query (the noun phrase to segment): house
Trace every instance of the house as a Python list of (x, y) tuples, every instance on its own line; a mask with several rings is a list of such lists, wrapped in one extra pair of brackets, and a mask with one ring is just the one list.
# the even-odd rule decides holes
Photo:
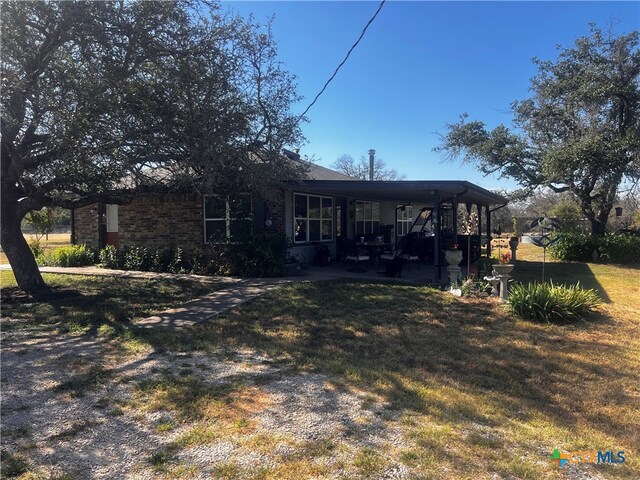
[[(72, 241), (98, 249), (110, 244), (120, 247), (141, 246), (156, 249), (181, 247), (187, 252), (204, 246), (214, 239), (230, 239), (239, 232), (264, 230), (285, 233), (292, 241), (292, 254), (312, 259), (318, 245), (325, 245), (333, 256), (339, 256), (347, 240), (378, 237), (390, 245), (396, 245), (400, 239), (413, 232), (423, 238), (421, 256), (426, 257), (437, 267), (441, 266), (441, 256), (432, 254), (464, 240), (458, 230), (458, 205), (465, 205), (468, 212), (475, 211), (480, 221), (473, 238), (478, 252), (481, 236), (491, 232), (490, 212), (507, 204), (504, 198), (467, 181), (431, 181), (427, 180), (375, 181), (356, 180), (324, 167), (310, 163), (307, 178), (292, 187), (273, 191), (268, 199), (249, 194), (230, 199), (213, 196), (204, 197), (194, 193), (141, 195), (125, 206), (97, 204), (77, 209), (72, 212)], [(442, 268), (436, 268), (436, 277), (440, 278)]]

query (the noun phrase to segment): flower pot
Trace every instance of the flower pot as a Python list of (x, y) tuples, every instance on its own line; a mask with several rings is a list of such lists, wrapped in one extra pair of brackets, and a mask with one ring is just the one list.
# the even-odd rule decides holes
[(463, 254), (462, 250), (446, 250), (445, 253), (445, 261), (446, 259), (448, 265), (458, 265), (460, 264), (462, 260)]
[(495, 273), (493, 274), (503, 275), (508, 274), (512, 272), (515, 266), (516, 265), (510, 264), (497, 264), (493, 266), (493, 268)]

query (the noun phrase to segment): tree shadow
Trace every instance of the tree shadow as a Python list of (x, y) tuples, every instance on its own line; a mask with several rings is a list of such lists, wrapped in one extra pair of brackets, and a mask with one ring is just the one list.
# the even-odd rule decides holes
[[(611, 300), (602, 286), (593, 273), (588, 264), (576, 262), (547, 262), (544, 266), (544, 275), (545, 281), (552, 281), (556, 284), (569, 285), (575, 285), (578, 281), (583, 288), (596, 290), (605, 303), (611, 303)], [(511, 275), (513, 279), (524, 284), (538, 282), (542, 282), (543, 262), (518, 260), (515, 268)]]
[[(601, 411), (591, 405), (611, 403), (610, 392), (615, 391), (617, 405), (631, 405), (635, 400), (624, 386), (640, 383), (640, 373), (621, 364), (625, 353), (604, 321), (580, 325), (557, 325), (517, 322), (492, 303), (480, 301), (461, 301), (427, 288), (371, 283), (333, 282), (284, 287), (222, 316), (188, 330), (168, 336), (145, 332), (139, 334), (157, 348), (165, 348), (168, 341), (198, 349), (225, 346), (254, 348), (269, 355), (287, 358), (299, 368), (333, 374), (380, 395), (392, 409), (427, 414), (442, 421), (473, 422), (490, 425), (497, 420), (487, 413), (494, 408), (522, 420), (541, 415), (556, 425), (571, 429), (587, 424), (615, 438), (624, 425), (605, 408)], [(608, 374), (613, 368), (616, 378)]]

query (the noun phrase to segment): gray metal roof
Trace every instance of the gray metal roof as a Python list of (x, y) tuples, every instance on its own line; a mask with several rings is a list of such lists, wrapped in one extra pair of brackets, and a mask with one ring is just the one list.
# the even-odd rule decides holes
[(430, 205), (435, 203), (436, 194), (440, 195), (441, 201), (456, 196), (459, 202), (467, 202), (484, 205), (499, 205), (506, 204), (507, 200), (503, 197), (470, 182), (461, 180), (449, 180), (445, 181), (433, 180), (371, 181), (355, 180), (318, 180), (305, 180), (296, 190), (350, 197), (363, 200), (382, 201), (393, 201), (401, 203), (412, 203)]

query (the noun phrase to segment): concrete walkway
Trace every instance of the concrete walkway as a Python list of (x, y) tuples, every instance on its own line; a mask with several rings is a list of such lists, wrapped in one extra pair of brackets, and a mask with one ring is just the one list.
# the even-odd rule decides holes
[[(181, 306), (164, 311), (156, 315), (136, 321), (135, 325), (148, 328), (157, 327), (175, 330), (194, 325), (225, 312), (250, 299), (257, 297), (282, 284), (296, 282), (322, 281), (334, 278), (330, 275), (326, 275), (319, 273), (303, 276), (272, 278), (260, 278), (244, 279), (233, 277), (209, 276), (116, 270), (105, 269), (91, 266), (89, 267), (40, 267), (39, 270), (44, 273), (83, 275), (94, 276), (105, 276), (123, 278), (158, 279), (180, 279), (196, 281), (214, 285), (224, 285), (222, 288), (198, 299), (187, 302)], [(11, 270), (10, 265), (2, 264), (0, 270)]]
[(181, 329), (202, 322), (231, 309), (246, 301), (259, 296), (278, 286), (292, 281), (289, 279), (250, 279), (242, 280), (226, 288), (211, 293), (203, 297), (188, 302), (179, 307), (167, 310), (156, 315), (138, 321), (134, 324), (143, 327), (163, 327), (171, 329)]
[[(160, 279), (180, 279), (200, 282), (223, 287), (200, 298), (188, 302), (178, 307), (170, 309), (150, 317), (136, 321), (135, 325), (147, 328), (167, 328), (171, 330), (177, 330), (197, 324), (229, 310), (248, 300), (259, 296), (283, 284), (295, 282), (310, 282), (343, 279), (373, 280), (371, 276), (359, 274), (351, 274), (340, 269), (311, 270), (306, 275), (293, 277), (244, 279), (233, 277), (209, 276), (102, 269), (94, 266), (87, 267), (40, 267), (40, 272), (47, 273), (116, 277), (121, 278)], [(374, 273), (375, 281), (404, 281), (408, 283), (416, 283), (408, 279), (389, 279)], [(0, 270), (10, 270), (11, 266), (2, 264)]]

